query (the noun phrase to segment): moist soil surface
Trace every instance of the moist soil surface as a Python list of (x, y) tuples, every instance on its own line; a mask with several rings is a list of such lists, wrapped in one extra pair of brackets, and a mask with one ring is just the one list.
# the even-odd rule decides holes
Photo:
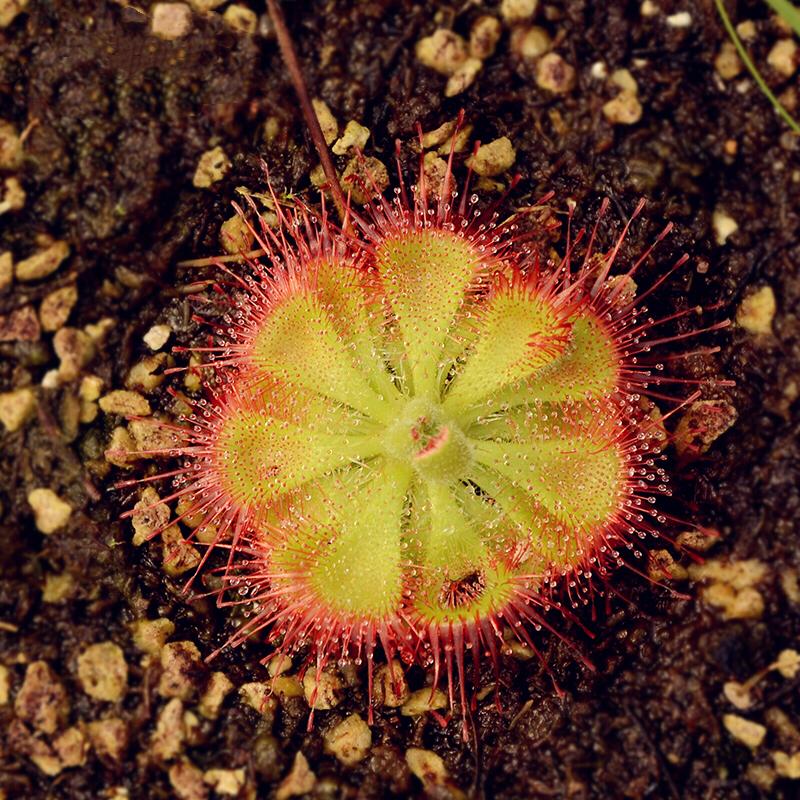
[[(115, 482), (156, 472), (154, 461), (105, 455), (123, 416), (98, 410), (85, 376), (101, 378), (101, 393), (125, 388), (132, 368), (153, 354), (142, 338), (155, 325), (170, 326), (170, 347), (203, 343), (209, 332), (192, 317), (220, 274), (215, 267), (178, 264), (221, 254), (220, 225), (234, 214), (230, 202), (265, 190), (264, 161), (277, 194), (319, 203), (309, 175), (318, 163), (264, 8), (251, 1), (255, 32), (241, 32), (222, 17), (226, 7), (190, 15), (184, 36), (157, 38), (149, 3), (32, 2), (0, 34), (0, 118), (23, 138), (19, 157), (0, 147), (4, 180), (15, 177), (26, 194), (24, 205), (0, 216), (0, 249), (18, 263), (57, 240), (68, 243), (70, 253), (49, 276), (0, 282), (0, 392), (31, 389), (35, 403), (25, 421), (0, 435), (0, 798), (202, 798), (216, 796), (591, 798), (780, 798), (797, 796), (800, 766), (789, 761), (800, 749), (800, 677), (789, 653), (784, 670), (768, 669), (782, 652), (796, 647), (800, 631), (798, 394), (800, 381), (800, 144), (747, 74), (714, 63), (728, 40), (711, 0), (636, 2), (541, 2), (533, 20), (511, 23), (494, 3), (421, 3), (399, 0), (283, 3), (312, 97), (324, 99), (342, 129), (352, 119), (371, 131), (364, 153), (394, 169), (396, 139), (406, 176), (417, 170), (416, 125), (429, 132), (464, 112), (472, 128), (468, 148), (454, 157), (460, 180), (473, 142), (508, 137), (515, 150), (514, 164), (476, 189), (484, 205), (520, 176), (501, 207), (510, 213), (553, 191), (553, 218), (564, 222), (568, 199), (577, 202), (575, 225), (592, 224), (604, 197), (612, 202), (597, 235), (608, 248), (642, 196), (648, 201), (626, 240), (619, 263), (630, 262), (670, 221), (675, 229), (642, 267), (639, 286), (649, 286), (684, 252), (690, 260), (648, 300), (654, 315), (703, 306), (668, 334), (735, 319), (745, 298), (775, 295), (774, 316), (689, 338), (691, 349), (718, 347), (718, 352), (667, 362), (673, 378), (704, 381), (699, 388), (734, 425), (694, 458), (668, 453), (675, 484), (669, 511), (692, 521), (666, 531), (672, 536), (700, 527), (711, 534), (693, 538), (706, 567), (661, 539), (647, 545), (674, 558), (673, 578), (647, 579), (654, 557), (634, 556), (575, 623), (556, 621), (565, 638), (539, 633), (540, 659), (518, 649), (479, 678), (472, 740), (463, 742), (460, 716), (443, 711), (413, 717), (378, 702), (368, 755), (351, 767), (324, 750), (324, 734), (351, 713), (366, 714), (365, 669), (342, 666), (343, 696), (334, 710), (316, 712), (311, 731), (303, 695), (248, 706), (236, 689), (269, 678), (260, 662), (271, 650), (257, 640), (203, 662), (235, 629), (237, 614), (181, 591), (189, 574), (170, 575), (159, 539), (134, 547), (130, 521), (119, 518), (138, 499), (141, 488), (114, 489)], [(455, 97), (445, 97), (446, 78), (417, 62), (415, 43), (441, 26), (465, 36), (483, 13), (501, 20), (501, 39), (472, 84)], [(798, 107), (798, 78), (769, 63), (773, 46), (790, 35), (760, 2), (727, 3), (735, 22), (750, 20), (747, 45), (773, 90), (789, 108)], [(568, 91), (552, 92), (537, 81), (537, 60), (520, 57), (512, 37), (531, 23), (544, 28), (576, 79)], [(161, 672), (177, 669), (156, 645), (148, 656), (133, 638), (131, 623), (162, 618), (175, 625), (168, 639), (197, 645), (171, 689)], [(128, 668), (121, 687), (87, 693), (85, 654), (92, 644), (116, 643)], [(182, 373), (162, 375), (178, 353), (157, 360), (149, 401), (155, 411), (174, 417), (181, 403), (166, 390), (190, 392)], [(34, 516), (30, 492), (49, 488), (72, 508), (66, 522), (46, 536)], [(626, 125), (603, 107), (620, 92), (618, 69), (629, 69), (642, 117)], [(200, 156), (218, 145), (231, 162), (227, 173), (206, 188), (192, 185)], [(213, 671), (224, 672), (234, 686), (216, 714), (199, 710)], [(412, 746), (439, 754), (445, 770), (414, 775), (405, 756)], [(78, 298), (65, 319), (40, 306), (55, 290), (75, 286)], [(110, 718), (113, 746), (100, 743), (96, 722)], [(417, 666), (405, 676), (413, 691), (431, 679)], [(77, 369), (54, 371), (84, 346)], [(313, 777), (297, 782), (303, 753)], [(751, 680), (744, 701), (730, 683)], [(50, 665), (37, 685), (31, 663)], [(117, 447), (136, 442), (117, 432)]]

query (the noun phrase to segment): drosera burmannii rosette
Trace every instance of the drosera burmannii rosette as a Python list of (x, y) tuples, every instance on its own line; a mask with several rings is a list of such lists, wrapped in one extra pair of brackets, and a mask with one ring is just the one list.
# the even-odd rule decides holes
[(345, 232), (306, 206), (277, 207), (278, 225), (271, 229), (256, 213), (252, 231), (266, 255), (239, 271), (223, 267), (231, 304), (209, 347), (197, 349), (207, 363), (205, 394), (185, 423), (174, 427), (175, 447), (159, 454), (180, 457), (173, 495), (190, 499), (190, 513), (218, 532), (213, 546), (226, 550), (220, 604), (246, 604), (248, 615), (229, 645), (263, 633), (282, 652), (308, 652), (307, 667), (318, 670), (342, 658), (367, 663), (370, 699), (375, 653), (433, 667), (434, 685), (446, 680), (452, 705), (468, 712), (468, 667), (498, 662), (508, 632), (535, 649), (530, 633), (542, 627), (557, 631), (558, 620), (603, 592), (609, 574), (649, 537), (663, 535), (669, 524), (658, 499), (670, 492), (661, 454), (667, 439), (662, 416), (651, 400), (666, 379), (651, 349), (690, 335), (659, 335), (663, 321), (649, 319), (641, 301), (686, 260), (682, 259), (639, 296), (632, 277), (670, 226), (634, 264), (620, 265), (617, 256), (631, 221), (608, 252), (596, 251), (596, 225), (582, 243), (580, 262), (571, 257), (583, 234), (574, 237), (559, 263), (549, 259), (494, 207), (479, 213), (467, 187), (454, 191), (450, 163), (441, 191), (434, 198), (421, 169), (419, 183), (407, 190), (402, 181), (391, 200), (378, 195), (362, 213), (353, 213)]

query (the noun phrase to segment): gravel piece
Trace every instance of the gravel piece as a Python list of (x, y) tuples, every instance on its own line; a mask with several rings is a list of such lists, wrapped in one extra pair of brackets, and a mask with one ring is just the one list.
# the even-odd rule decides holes
[(424, 155), (423, 162), (423, 171), (427, 184), (428, 191), (434, 196), (439, 196), (447, 173), (447, 161), (433, 152), (429, 152)]
[(738, 76), (743, 69), (743, 65), (738, 55), (735, 45), (730, 41), (725, 41), (721, 46), (719, 52), (714, 61), (715, 70), (720, 77), (725, 80), (730, 80)]
[(312, 99), (312, 104), (323, 134), (326, 144), (330, 145), (337, 137), (338, 133), (338, 123), (327, 104), (322, 99)]
[(3, 183), (4, 189), (0, 203), (0, 215), (10, 211), (18, 211), (25, 207), (26, 194), (18, 178), (12, 176), (5, 179)]
[(164, 529), (161, 535), (162, 543), (162, 568), (167, 575), (176, 577), (196, 568), (201, 560), (201, 555), (198, 550), (185, 540), (182, 532), (178, 525), (171, 525)]
[(516, 158), (516, 152), (510, 140), (504, 136), (479, 147), (476, 153), (467, 160), (467, 164), (472, 168), (477, 175), (484, 176), (494, 176), (509, 170)]
[(706, 552), (711, 549), (716, 542), (716, 536), (711, 533), (700, 530), (690, 530), (679, 533), (676, 539), (676, 544), (681, 548), (687, 548), (693, 551), (700, 552)]
[(344, 155), (353, 153), (357, 151), (363, 151), (370, 135), (370, 130), (352, 119), (347, 124), (341, 137), (333, 144), (332, 149), (333, 153), (337, 155)]
[(77, 587), (74, 579), (70, 572), (65, 572), (58, 574), (48, 573), (45, 579), (45, 584), (42, 591), (42, 601), (46, 603), (53, 603), (57, 604), (66, 602), (76, 594)]
[(749, 559), (734, 561), (722, 559), (714, 559), (701, 564), (693, 565), (689, 568), (693, 578), (698, 579), (709, 578), (725, 582), (737, 589), (747, 588), (755, 585), (764, 579), (768, 573), (768, 566), (755, 559)]
[(80, 404), (79, 421), (84, 424), (92, 423), (96, 419), (99, 412), (99, 408), (96, 402), (86, 401), (81, 400)]
[(500, 13), (504, 21), (508, 24), (514, 24), (528, 19), (534, 15), (538, 6), (538, 0), (502, 0), (500, 7)]
[(625, 90), (607, 102), (603, 106), (603, 113), (607, 120), (613, 124), (630, 125), (635, 124), (641, 120), (643, 109), (641, 104), (636, 95), (632, 92)]
[(105, 459), (110, 463), (122, 468), (131, 468), (133, 462), (138, 459), (136, 452), (137, 448), (136, 443), (130, 434), (127, 428), (118, 425), (112, 432), (107, 448), (104, 453)]
[(763, 286), (747, 293), (737, 309), (735, 318), (737, 324), (749, 333), (756, 335), (767, 335), (772, 333), (772, 324), (777, 309), (776, 300), (773, 289), (769, 286)]
[(782, 751), (774, 751), (772, 755), (776, 771), (779, 776), (792, 780), (800, 780), (800, 752), (796, 752), (790, 755)]
[(689, 28), (692, 23), (692, 15), (687, 11), (682, 11), (673, 14), (666, 17), (666, 23), (669, 27), (676, 28)]
[(42, 733), (53, 734), (66, 722), (70, 708), (68, 697), (63, 685), (46, 661), (33, 661), (27, 667), (22, 685), (15, 699), (14, 708), (17, 717)]
[[(648, 552), (648, 577), (655, 582), (666, 580), (684, 580), (688, 577), (688, 573), (685, 567), (677, 563), (670, 551), (663, 549), (655, 549)], [(524, 647), (525, 652), (528, 657), (532, 657), (534, 654), (529, 647)]]
[(77, 287), (73, 284), (58, 289), (46, 295), (41, 304), (39, 312), (39, 316), (43, 330), (49, 332), (56, 331), (64, 325), (77, 301), (78, 297)]
[(15, 272), (17, 280), (25, 282), (39, 280), (48, 276), (57, 270), (60, 265), (70, 254), (69, 245), (63, 241), (56, 241), (48, 247), (29, 257), (16, 263)]
[(129, 733), (127, 724), (120, 717), (108, 717), (103, 719), (90, 722), (87, 729), (92, 746), (99, 757), (116, 762), (121, 760), (128, 744)]
[(712, 226), (714, 231), (715, 239), (718, 245), (724, 245), (729, 237), (737, 231), (739, 226), (729, 214), (717, 208), (712, 215)]
[(41, 335), (41, 329), (38, 317), (33, 307), (29, 305), (15, 310), (8, 315), (0, 316), (0, 342), (7, 341), (37, 341)]
[(575, 69), (562, 58), (559, 54), (550, 52), (544, 55), (536, 65), (536, 82), (539, 87), (556, 94), (565, 94), (574, 88), (576, 80)]
[(222, 704), (229, 693), (235, 688), (233, 682), (228, 678), (224, 672), (218, 671), (214, 671), (211, 675), (198, 704), (198, 709), (201, 715), (207, 719), (216, 719), (219, 715)]
[(443, 709), (447, 707), (448, 703), (446, 695), (441, 690), (428, 687), (412, 692), (401, 708), (401, 714), (405, 716), (420, 716), (430, 711)]
[(449, 141), (455, 131), (457, 122), (453, 120), (444, 123), (435, 129), (429, 132), (423, 132), (421, 139), (421, 143), (423, 150), (441, 145), (445, 142)]
[(434, 787), (446, 785), (448, 777), (447, 771), (442, 758), (432, 751), (424, 749), (411, 747), (406, 752), (406, 761), (413, 774), (421, 781), (425, 787)]
[(729, 702), (739, 710), (746, 710), (752, 706), (754, 702), (747, 687), (736, 681), (727, 681), (723, 686), (723, 694)]
[(176, 447), (178, 439), (174, 432), (160, 424), (158, 420), (154, 418), (131, 420), (128, 427), (136, 443), (137, 450), (143, 458), (155, 458), (162, 451)]
[(800, 49), (794, 39), (790, 38), (786, 38), (775, 43), (768, 54), (767, 59), (767, 63), (780, 75), (785, 78), (792, 77), (797, 69), (798, 61), (798, 53)]
[(286, 777), (277, 788), (276, 800), (287, 800), (291, 797), (300, 796), (310, 793), (313, 790), (316, 783), (316, 776), (311, 770), (307, 760), (302, 752), (298, 751), (295, 756), (292, 768)]
[(748, 559), (737, 561), (716, 560), (689, 567), (689, 573), (693, 580), (712, 579), (711, 583), (702, 590), (702, 598), (710, 604), (721, 609), (723, 618), (728, 619), (756, 619), (762, 616), (765, 606), (763, 597), (755, 586), (767, 575), (767, 566), (754, 559)]
[(629, 69), (621, 68), (613, 71), (610, 76), (611, 83), (620, 89), (625, 92), (629, 92), (635, 95), (638, 93), (638, 84)]
[(692, 403), (682, 415), (676, 427), (674, 435), (675, 447), (679, 454), (702, 454), (708, 451), (712, 444), (717, 439), (733, 426), (738, 416), (736, 409), (728, 402), (721, 399), (715, 400), (702, 400)]
[(373, 698), (379, 703), (387, 707), (396, 708), (402, 706), (409, 697), (409, 689), (402, 666), (396, 659), (389, 664), (381, 665), (375, 672), (373, 687)]
[(163, 383), (165, 376), (162, 370), (171, 363), (169, 354), (162, 352), (158, 352), (143, 358), (133, 365), (126, 377), (125, 384), (128, 389), (137, 389), (150, 394)]
[(208, 188), (223, 179), (232, 166), (231, 162), (222, 147), (216, 146), (202, 154), (198, 162), (192, 181), (193, 185), (197, 188)]
[(510, 45), (512, 52), (526, 61), (532, 62), (549, 52), (552, 47), (552, 39), (546, 30), (537, 26), (518, 27), (513, 30), (510, 39)]
[(745, 20), (736, 24), (736, 30), (742, 40), (749, 41), (755, 39), (758, 33), (754, 20)]
[(449, 155), (451, 148), (454, 153), (461, 153), (467, 148), (473, 129), (473, 125), (466, 125), (451, 136), (437, 148), (437, 152), (441, 155)]
[(640, 13), (644, 18), (655, 16), (661, 12), (657, 4), (651, 0), (643, 0), (640, 7)]
[(306, 672), (303, 678), (303, 685), (305, 697), (310, 707), (317, 710), (328, 710), (338, 705), (341, 700), (343, 689), (341, 680), (333, 673), (321, 671), (318, 675), (316, 669), (310, 668)]
[(272, 686), (275, 693), (281, 697), (285, 698), (290, 697), (304, 697), (304, 689), (302, 684), (295, 676), (281, 675), (275, 677), (272, 681)]
[(484, 60), (493, 55), (502, 33), (502, 27), (499, 21), (494, 16), (484, 15), (477, 18), (470, 29), (469, 52), (472, 57)]
[(83, 731), (77, 727), (71, 727), (66, 730), (53, 741), (53, 747), (63, 769), (83, 766), (86, 762), (90, 744)]
[(89, 364), (96, 354), (95, 343), (89, 335), (80, 329), (69, 327), (63, 327), (55, 333), (53, 340), (53, 347), (60, 360), (57, 376), (60, 382), (70, 382), (78, 377), (85, 366)]
[(68, 502), (62, 500), (54, 491), (48, 488), (36, 488), (28, 493), (27, 498), (29, 504), (33, 510), (35, 523), (38, 530), (45, 535), (49, 535), (66, 525), (72, 513), (72, 509)]
[(20, 429), (34, 414), (36, 407), (36, 396), (32, 388), (27, 387), (0, 394), (0, 421), (8, 432), (13, 432)]
[(376, 193), (380, 194), (389, 186), (388, 172), (385, 166), (379, 159), (369, 156), (355, 156), (349, 162), (342, 174), (342, 182), (345, 192), (349, 190), (353, 201), (360, 205), (367, 203)]
[(353, 766), (364, 759), (368, 754), (372, 744), (372, 736), (369, 726), (358, 714), (352, 714), (323, 735), (325, 751), (335, 756), (339, 761), (347, 766)]
[(182, 752), (186, 737), (186, 732), (184, 720), (184, 706), (182, 701), (177, 697), (170, 700), (160, 711), (155, 728), (150, 741), (150, 751), (154, 758), (164, 762), (172, 760)]
[(146, 416), (151, 414), (151, 408), (147, 399), (137, 392), (126, 390), (114, 390), (101, 397), (99, 401), (99, 405), (102, 411), (107, 414), (116, 414), (122, 416)]
[(168, 638), (174, 633), (175, 625), (171, 620), (162, 617), (154, 620), (140, 620), (131, 624), (133, 642), (136, 648), (151, 656), (159, 656)]
[(170, 783), (178, 800), (207, 800), (209, 791), (204, 779), (203, 772), (186, 758), (182, 758), (171, 766), (168, 773)]
[(272, 684), (268, 682), (248, 682), (239, 687), (238, 694), (241, 702), (253, 709), (267, 719), (272, 719), (278, 703), (272, 695)]
[(151, 350), (156, 351), (160, 350), (168, 341), (172, 331), (169, 325), (162, 324), (158, 324), (151, 327), (142, 337), (144, 342)]
[(445, 97), (454, 97), (461, 93), (471, 86), (483, 66), (483, 62), (477, 58), (470, 57), (449, 77), (445, 89)]
[[(142, 491), (142, 495), (134, 506), (131, 521), (133, 525), (133, 547), (138, 547), (150, 539), (157, 533), (165, 528), (169, 522), (171, 513), (167, 504), (161, 502), (157, 491), (151, 486), (146, 486)], [(161, 623), (159, 619), (152, 624)]]
[(794, 679), (800, 669), (800, 653), (793, 649), (784, 649), (779, 654), (773, 666), (779, 673), (783, 677), (789, 680)]
[(227, 8), (223, 14), (223, 21), (232, 29), (244, 35), (252, 35), (256, 33), (258, 22), (258, 16), (254, 11), (246, 6), (239, 4), (233, 4)]
[(22, 159), (22, 142), (18, 134), (14, 125), (7, 121), (0, 119), (0, 169), (5, 170), (13, 170), (20, 166)]
[(116, 324), (115, 320), (109, 318), (105, 318), (96, 323), (88, 324), (84, 327), (84, 331), (95, 344), (102, 344), (105, 340), (109, 332), (114, 328)]
[(220, 243), (226, 253), (232, 254), (245, 253), (249, 251), (253, 245), (254, 237), (244, 217), (236, 213), (222, 224), (220, 228)]
[(269, 661), (267, 667), (270, 677), (274, 677), (282, 675), (288, 672), (292, 669), (293, 663), (291, 657), (284, 653), (276, 653)]
[(200, 527), (207, 518), (206, 512), (197, 508), (195, 500), (191, 497), (183, 496), (178, 501), (175, 511), (176, 517), (179, 517), (182, 524), (193, 529), (201, 528), (195, 532), (195, 537), (200, 537), (206, 534), (210, 537), (208, 541), (213, 541), (217, 531), (217, 527), (206, 522), (206, 526)]
[(151, 31), (155, 36), (167, 40), (174, 40), (185, 36), (192, 29), (192, 13), (190, 7), (184, 3), (176, 2), (168, 2), (166, 3), (156, 3), (152, 8)]
[(10, 698), (11, 678), (11, 674), (9, 668), (4, 665), (0, 664), (0, 706), (4, 706), (8, 704)]
[(205, 671), (200, 652), (196, 645), (190, 641), (179, 641), (166, 644), (161, 650), (160, 657), (162, 671), (157, 688), (157, 693), (163, 697), (176, 698), (187, 701), (196, 693), (197, 686)]
[(211, 786), (218, 795), (227, 796), (237, 796), (245, 786), (246, 780), (246, 772), (244, 768), (234, 769), (221, 769), (220, 768), (207, 770), (203, 775), (203, 779), (205, 783)]
[(63, 770), (63, 764), (53, 748), (47, 742), (35, 737), (20, 721), (15, 721), (8, 727), (6, 740), (10, 743), (15, 752), (28, 756), (35, 766), (45, 775), (51, 777), (58, 775)]
[(741, 743), (752, 749), (757, 748), (762, 742), (767, 732), (766, 727), (760, 724), (744, 718), (735, 714), (727, 714), (723, 716), (723, 724), (730, 734)]
[(90, 646), (79, 655), (77, 661), (77, 674), (84, 691), (94, 699), (115, 703), (121, 701), (127, 692), (128, 668), (122, 649), (112, 641), (104, 641)]
[(196, 11), (202, 13), (207, 13), (212, 11), (223, 5), (228, 0), (188, 0), (190, 6)]
[(10, 286), (13, 280), (14, 269), (13, 268), (13, 257), (11, 251), (7, 251), (0, 253), (0, 293)]
[(7, 28), (14, 20), (21, 13), (27, 8), (29, 0), (0, 0), (0, 29)]
[(416, 57), (421, 64), (446, 76), (452, 75), (468, 58), (469, 51), (466, 41), (456, 33), (447, 29), (439, 28), (433, 34), (418, 41), (416, 47)]
[[(780, 708), (773, 705), (765, 709), (764, 714), (764, 721), (769, 729), (773, 731), (779, 744), (788, 748), (794, 751), (800, 750), (800, 730), (788, 713)], [(772, 667), (776, 666), (777, 662)]]

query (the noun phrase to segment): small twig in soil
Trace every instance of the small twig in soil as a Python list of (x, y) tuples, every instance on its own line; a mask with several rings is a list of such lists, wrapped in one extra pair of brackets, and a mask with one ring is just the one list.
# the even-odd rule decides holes
[(217, 256), (179, 261), (176, 266), (181, 268), (194, 267), (214, 266), (219, 263), (225, 263), (238, 262), (259, 257), (265, 255), (264, 249), (256, 249), (245, 253), (234, 254), (225, 256)]
[(318, 154), (337, 210), (342, 221), (346, 224), (348, 203), (339, 183), (339, 179), (307, 89), (294, 45), (283, 15), (277, 0), (266, 0), (266, 4), (275, 28), (282, 57), (290, 76), (301, 107), (303, 116)]
[(655, 756), (661, 772), (669, 790), (670, 796), (676, 800), (680, 800), (681, 795), (675, 782), (670, 773), (668, 762), (638, 715), (632, 709), (628, 703), (622, 703), (621, 707), (634, 722), (648, 745), (651, 749)]

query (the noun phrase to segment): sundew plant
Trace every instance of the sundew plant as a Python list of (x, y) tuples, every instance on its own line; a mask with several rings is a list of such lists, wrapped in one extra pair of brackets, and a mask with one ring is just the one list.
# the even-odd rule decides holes
[(238, 271), (225, 268), (230, 308), (213, 330), (213, 344), (197, 350), (205, 361), (205, 394), (185, 423), (174, 427), (175, 446), (162, 454), (180, 458), (174, 495), (190, 499), (187, 512), (217, 531), (213, 546), (226, 553), (220, 603), (246, 604), (248, 614), (229, 644), (262, 634), (282, 653), (307, 652), (307, 667), (319, 670), (340, 659), (366, 660), (371, 685), (375, 656), (432, 666), (435, 685), (445, 679), (452, 704), (467, 708), (468, 665), (497, 664), (508, 632), (533, 648), (532, 632), (544, 626), (558, 631), (558, 621), (602, 593), (610, 573), (668, 525), (658, 499), (671, 491), (661, 456), (667, 439), (661, 415), (650, 398), (666, 379), (651, 349), (687, 336), (660, 334), (664, 320), (651, 319), (641, 301), (655, 286), (638, 295), (633, 276), (653, 247), (632, 264), (620, 264), (618, 255), (627, 227), (608, 252), (598, 252), (594, 227), (574, 261), (575, 237), (562, 260), (554, 262), (493, 207), (481, 213), (470, 190), (455, 191), (450, 166), (439, 193), (430, 192), (423, 173), (409, 190), (401, 183), (389, 200), (379, 195), (341, 228), (304, 206), (278, 207), (275, 228), (251, 210), (252, 231), (265, 255)]

